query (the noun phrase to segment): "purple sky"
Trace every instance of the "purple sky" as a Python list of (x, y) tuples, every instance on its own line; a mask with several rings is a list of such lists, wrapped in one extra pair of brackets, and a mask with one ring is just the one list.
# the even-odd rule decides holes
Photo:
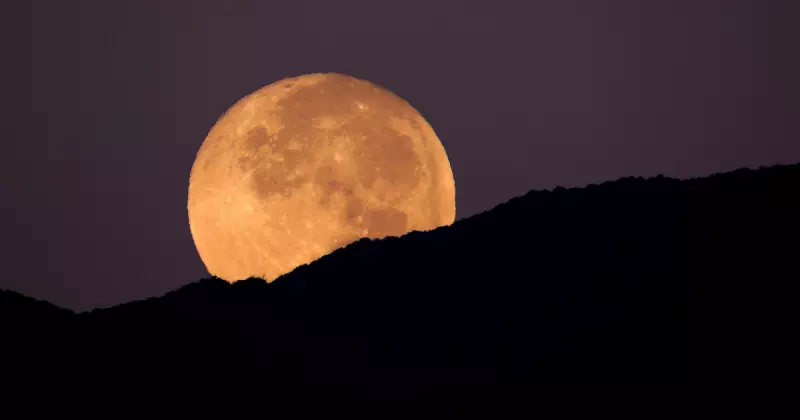
[(700, 176), (741, 167), (800, 162), (800, 3), (795, 0), (658, 0), (549, 0), (261, 1), (222, 0), (73, 1), (53, 0), (5, 6), (7, 21), (2, 28), (4, 94), (3, 123), (7, 128), (0, 172), (3, 272), (1, 286), (80, 311), (162, 294), (207, 275), (189, 233), (186, 205), (189, 171), (201, 142), (218, 117), (241, 96), (284, 77), (313, 72), (338, 71), (381, 84), (407, 100), (429, 120), (447, 149), (456, 180), (457, 218), (465, 218), (532, 189), (585, 185), (629, 175)]

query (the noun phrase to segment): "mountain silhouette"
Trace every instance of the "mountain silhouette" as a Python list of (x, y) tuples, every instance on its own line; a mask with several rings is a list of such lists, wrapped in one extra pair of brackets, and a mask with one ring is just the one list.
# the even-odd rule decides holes
[(800, 278), (798, 263), (800, 164), (748, 169), (688, 180), (631, 177), (582, 188), (534, 191), (447, 227), (380, 240), (363, 239), (268, 283), (256, 278), (230, 283), (214, 278), (204, 279), (159, 297), (79, 314), (8, 291), (0, 293), (0, 322), (3, 326), (6, 372), (29, 382), (83, 380), (106, 384), (156, 380), (162, 384), (256, 384), (288, 399), (335, 398), (350, 401), (432, 401), (450, 396), (488, 398), (542, 383), (689, 383), (745, 380), (781, 371), (781, 356), (793, 356), (791, 285)]

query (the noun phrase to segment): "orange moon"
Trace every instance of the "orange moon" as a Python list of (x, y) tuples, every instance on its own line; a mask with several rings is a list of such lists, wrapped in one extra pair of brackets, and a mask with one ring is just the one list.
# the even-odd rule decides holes
[(455, 188), (453, 174), (444, 147), (428, 122), (406, 101), (389, 91), (370, 82), (337, 73), (319, 73), (284, 79), (262, 88), (239, 100), (217, 121), (200, 147), (191, 170), (187, 208), (191, 233), (200, 257), (210, 274), (232, 282), (250, 277), (259, 277), (269, 281), (363, 237), (376, 238), (402, 235), (413, 230), (429, 230), (453, 223), (455, 218)]

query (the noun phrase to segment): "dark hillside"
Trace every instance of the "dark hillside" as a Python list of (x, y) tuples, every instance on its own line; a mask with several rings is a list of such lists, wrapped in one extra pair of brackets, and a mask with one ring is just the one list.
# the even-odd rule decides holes
[[(740, 380), (778, 370), (783, 356), (793, 354), (787, 338), (794, 305), (786, 303), (792, 285), (800, 276), (798, 265), (800, 164), (734, 172), (689, 180), (628, 178), (582, 188), (530, 193), (448, 227), (377, 241), (361, 240), (268, 284), (257, 278), (230, 284), (218, 279), (206, 279), (160, 297), (77, 315), (3, 295), (2, 324), (17, 326), (13, 333), (25, 337), (27, 323), (69, 325), (57, 335), (61, 346), (78, 345), (76, 363), (58, 369), (108, 382), (158, 378), (160, 383), (203, 381), (258, 384), (282, 391), (281, 395), (313, 400), (315, 391), (334, 384), (344, 400), (428, 400), (455, 393), (487, 396), (501, 389), (556, 382), (672, 382)], [(53, 366), (26, 359), (15, 368), (47, 374)], [(11, 346), (23, 355), (34, 341), (14, 340)], [(63, 331), (75, 331), (68, 345)]]

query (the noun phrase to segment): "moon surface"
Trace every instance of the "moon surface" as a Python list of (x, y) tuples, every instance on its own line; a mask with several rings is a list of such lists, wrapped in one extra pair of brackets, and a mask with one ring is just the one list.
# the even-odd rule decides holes
[(452, 170), (444, 148), (431, 126), (409, 103), (387, 90), (367, 81), (336, 73), (319, 73), (284, 79), (262, 88), (238, 101), (217, 121), (202, 144), (191, 169), (187, 207), (191, 233), (199, 254), (210, 274), (229, 281), (258, 277), (269, 281), (363, 237), (376, 238), (402, 235), (413, 230), (429, 230), (453, 223), (455, 218), (455, 188)]

